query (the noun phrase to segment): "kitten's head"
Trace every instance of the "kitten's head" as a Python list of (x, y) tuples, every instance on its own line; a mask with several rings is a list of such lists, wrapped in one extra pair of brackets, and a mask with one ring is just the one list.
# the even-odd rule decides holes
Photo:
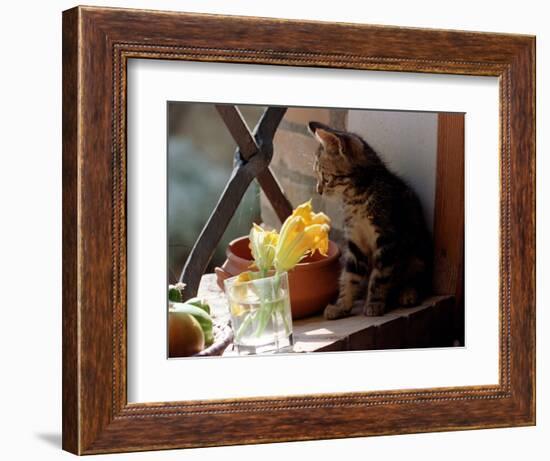
[(352, 133), (336, 130), (319, 122), (311, 121), (308, 126), (310, 131), (320, 144), (315, 156), (314, 167), (317, 178), (317, 193), (331, 195), (343, 189), (352, 175), (371, 165), (381, 163), (378, 157), (362, 138)]

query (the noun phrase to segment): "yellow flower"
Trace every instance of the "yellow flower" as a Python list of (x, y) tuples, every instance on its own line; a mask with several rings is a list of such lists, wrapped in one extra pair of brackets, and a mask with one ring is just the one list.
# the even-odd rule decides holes
[(230, 308), (231, 314), (236, 317), (238, 317), (246, 313), (247, 309), (241, 304), (237, 303), (233, 303)]
[(260, 271), (267, 271), (272, 268), (275, 255), (275, 250), (279, 236), (276, 231), (267, 231), (256, 224), (254, 224), (249, 235), (250, 247), (255, 264)]
[(228, 287), (226, 285), (226, 289), (230, 294), (234, 298), (241, 299), (246, 298), (248, 291), (248, 287), (246, 283), (252, 281), (251, 273), (247, 271), (239, 274), (236, 278), (234, 282)]
[(330, 219), (323, 213), (313, 213), (311, 204), (311, 200), (295, 208), (293, 213), (285, 222), (282, 227), (275, 251), (274, 265), (277, 272), (289, 271), (307, 255), (317, 251), (326, 256), (328, 251), (328, 233), (330, 229)]
[[(323, 213), (314, 213), (312, 208), (311, 199), (296, 208), (290, 217), (285, 220), (279, 234), (275, 231), (267, 231), (254, 223), (249, 235), (250, 247), (255, 264), (258, 270), (265, 273), (274, 267), (277, 272), (289, 271), (307, 255), (317, 251), (326, 256), (328, 251), (328, 233), (330, 229), (330, 219)], [(239, 277), (238, 282), (247, 281)]]
[(237, 278), (237, 282), (248, 282), (251, 280), (252, 280), (249, 272), (243, 272), (239, 274)]
[[(331, 221), (329, 217), (325, 214), (321, 212), (317, 213), (314, 213), (312, 208), (311, 199), (310, 200), (298, 206), (293, 212), (290, 218), (298, 216), (303, 218), (305, 225), (309, 226), (313, 224), (326, 224), (330, 226)], [(282, 234), (282, 228), (281, 231)]]

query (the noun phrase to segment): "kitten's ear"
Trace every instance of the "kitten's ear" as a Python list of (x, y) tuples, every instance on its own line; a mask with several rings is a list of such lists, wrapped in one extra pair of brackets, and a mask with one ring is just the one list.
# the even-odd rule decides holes
[(308, 128), (311, 134), (315, 135), (316, 130), (319, 129), (324, 129), (326, 130), (331, 128), (322, 123), (315, 121), (310, 121), (308, 124)]
[(341, 146), (339, 136), (334, 133), (330, 127), (319, 122), (312, 121), (308, 125), (309, 130), (323, 146), (326, 150), (329, 147), (335, 148), (339, 151)]
[(339, 153), (341, 151), (340, 146), (340, 140), (338, 136), (331, 132), (324, 129), (319, 129), (315, 131), (315, 136), (325, 149), (330, 148), (335, 150)]
[[(326, 152), (330, 154), (339, 154), (351, 162), (364, 163), (366, 159), (364, 141), (359, 136), (349, 133), (336, 130), (319, 122), (311, 121), (308, 125), (309, 130), (321, 144)], [(375, 154), (375, 159), (377, 158)]]

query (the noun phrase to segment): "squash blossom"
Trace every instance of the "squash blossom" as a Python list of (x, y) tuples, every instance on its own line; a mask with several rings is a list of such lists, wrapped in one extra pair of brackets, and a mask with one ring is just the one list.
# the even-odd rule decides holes
[(286, 220), (281, 229), (277, 244), (275, 250), (274, 265), (277, 272), (289, 271), (306, 256), (318, 251), (326, 257), (328, 250), (328, 235), (330, 228), (330, 219), (323, 213), (315, 213), (312, 211), (311, 200), (296, 208), (290, 217)]
[(249, 235), (250, 247), (254, 261), (258, 269), (262, 272), (266, 272), (273, 267), (276, 247), (279, 236), (276, 231), (267, 231), (256, 224), (254, 224)]
[[(330, 219), (323, 213), (313, 213), (311, 200), (298, 206), (284, 222), (279, 234), (275, 231), (267, 231), (254, 223), (249, 235), (249, 244), (257, 269), (264, 274), (273, 268), (279, 273), (291, 270), (297, 264), (306, 256), (317, 251), (326, 256), (328, 251), (328, 235), (330, 228)], [(249, 281), (244, 279), (239, 278), (238, 282)]]
[[(270, 321), (275, 322), (276, 315), (283, 324), (287, 336), (292, 330), (290, 320), (285, 312), (287, 305), (281, 296), (284, 292), (281, 286), (281, 273), (287, 272), (294, 268), (304, 257), (317, 251), (326, 256), (328, 252), (329, 242), (330, 219), (323, 213), (313, 213), (311, 200), (298, 206), (282, 225), (280, 233), (273, 231), (267, 231), (254, 223), (249, 235), (249, 245), (257, 271), (253, 270), (241, 273), (229, 288), (230, 309), (233, 317), (242, 316), (243, 320), (235, 333), (235, 338), (239, 338), (253, 327), (256, 338), (262, 334)], [(275, 273), (269, 283), (248, 284), (248, 282), (265, 278), (271, 269), (275, 269)], [(243, 306), (252, 303), (249, 298), (260, 300), (260, 308), (252, 310)]]
[(242, 283), (244, 282), (248, 282), (252, 280), (251, 275), (250, 277), (250, 272), (243, 272), (239, 274), (237, 278), (237, 281)]

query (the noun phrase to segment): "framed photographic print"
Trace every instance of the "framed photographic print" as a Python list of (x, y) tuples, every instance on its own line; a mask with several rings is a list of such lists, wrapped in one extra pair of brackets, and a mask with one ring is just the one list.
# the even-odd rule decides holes
[(63, 12), (63, 449), (84, 454), (529, 425), (535, 424), (535, 86), (534, 37), (526, 36), (88, 7), (79, 7)]

